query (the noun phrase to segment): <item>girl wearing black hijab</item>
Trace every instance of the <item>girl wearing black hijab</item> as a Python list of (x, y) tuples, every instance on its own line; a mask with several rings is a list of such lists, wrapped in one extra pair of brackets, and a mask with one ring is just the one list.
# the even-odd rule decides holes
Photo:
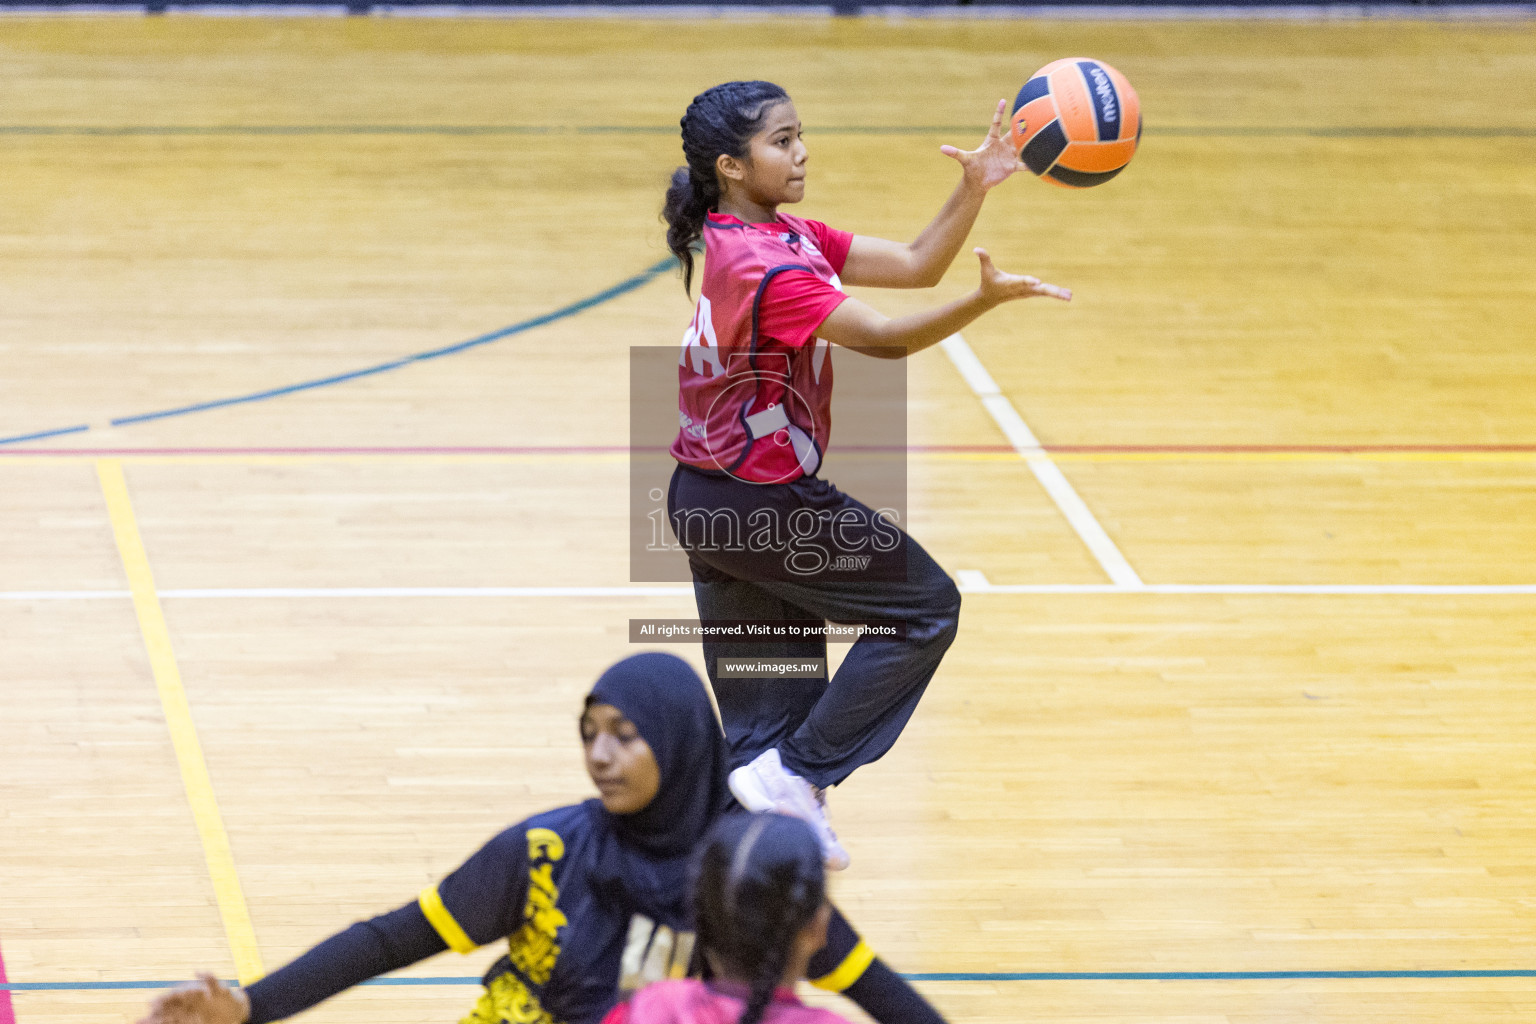
[[(668, 654), (650, 653), (628, 657), (603, 673), (586, 699), (580, 723), (587, 770), (600, 797), (535, 815), (496, 836), (449, 875), (397, 910), (354, 924), (248, 988), (233, 990), (211, 976), (158, 997), (141, 1024), (264, 1024), (291, 1016), (367, 979), (399, 969), (448, 949), (463, 953), (505, 939), (508, 949), (484, 975), (484, 993), (462, 1024), (594, 1024), (624, 994), (652, 981), (685, 975), (693, 958), (693, 935), (687, 897), (690, 854), (713, 823), (733, 807), (726, 783), (726, 747), (701, 680), (687, 663)], [(826, 947), (811, 961), (809, 975), (821, 987), (843, 992), (881, 1024), (944, 1024), (935, 1010), (873, 954), (841, 916), (834, 911)]]

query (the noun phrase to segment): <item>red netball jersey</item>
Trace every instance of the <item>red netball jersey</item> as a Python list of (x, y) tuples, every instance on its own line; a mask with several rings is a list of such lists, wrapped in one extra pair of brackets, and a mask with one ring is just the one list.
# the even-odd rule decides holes
[(853, 237), (818, 222), (781, 214), (773, 224), (747, 224), (733, 217), (709, 213), (704, 227), (705, 255), (700, 300), (680, 348), (679, 433), (670, 453), (682, 463), (759, 483), (783, 483), (816, 472), (830, 437), (832, 372), (829, 343), (813, 336), (822, 321), (844, 299), (839, 278)]

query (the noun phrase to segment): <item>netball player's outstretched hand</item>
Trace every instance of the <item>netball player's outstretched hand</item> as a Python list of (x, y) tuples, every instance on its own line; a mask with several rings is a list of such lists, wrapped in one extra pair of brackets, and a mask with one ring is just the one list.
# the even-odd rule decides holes
[(248, 1019), (250, 1009), (248, 998), (242, 990), (232, 989), (211, 974), (201, 973), (198, 981), (182, 985), (159, 996), (152, 1002), (148, 1014), (137, 1024), (241, 1024)]
[(1051, 297), (1070, 302), (1073, 293), (1068, 289), (1046, 283), (1035, 277), (1009, 274), (997, 269), (985, 249), (977, 248), (973, 250), (980, 260), (981, 284), (979, 291), (984, 302), (991, 307), (1011, 300), (1041, 296)]
[(985, 192), (1005, 180), (1022, 166), (1018, 155), (1002, 134), (1007, 99), (1000, 99), (984, 142), (975, 150), (965, 151), (949, 145), (940, 146), (940, 152), (951, 157), (961, 164), (967, 183)]

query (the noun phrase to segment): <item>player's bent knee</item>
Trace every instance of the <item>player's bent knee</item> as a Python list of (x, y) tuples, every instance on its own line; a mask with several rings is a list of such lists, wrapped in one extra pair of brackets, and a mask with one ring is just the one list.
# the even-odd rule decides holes
[(949, 576), (941, 576), (925, 594), (920, 615), (909, 624), (908, 637), (922, 643), (940, 642), (946, 645), (954, 638), (958, 630), (958, 620), (961, 602), (961, 593)]

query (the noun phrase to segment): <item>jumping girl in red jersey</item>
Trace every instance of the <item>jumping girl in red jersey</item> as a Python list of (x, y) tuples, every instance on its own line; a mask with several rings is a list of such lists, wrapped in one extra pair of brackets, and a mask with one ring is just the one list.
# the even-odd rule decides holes
[[(699, 305), (682, 343), (678, 437), (671, 450), (678, 463), (668, 495), (669, 517), (690, 562), (700, 619), (712, 621), (816, 621), (903, 624), (898, 642), (865, 637), (855, 643), (832, 679), (722, 679), (720, 658), (825, 658), (825, 639), (764, 644), (706, 641), (703, 649), (730, 746), (732, 791), (744, 807), (795, 814), (816, 827), (829, 868), (845, 868), (849, 859), (827, 822), (822, 791), (889, 750), (909, 718), (957, 629), (960, 596), (953, 583), (916, 541), (817, 475), (829, 436), (832, 371), (828, 342), (881, 358), (903, 358), (942, 341), (1002, 302), (1035, 296), (1071, 299), (1066, 289), (997, 270), (980, 248), (980, 286), (968, 295), (925, 312), (890, 319), (841, 291), (842, 284), (915, 289), (937, 285), (966, 239), (987, 193), (1022, 166), (1001, 132), (1006, 101), (1000, 101), (983, 145), (973, 151), (940, 147), (961, 165), (961, 182), (930, 224), (909, 245), (853, 234), (778, 212), (804, 198), (807, 154), (796, 109), (783, 89), (768, 82), (730, 82), (697, 95), (680, 123), (687, 165), (674, 173), (664, 209), (669, 246), (683, 266), (685, 288), (691, 289), (695, 248), (702, 240), (705, 257)], [(869, 555), (861, 572), (833, 571), (786, 551), (779, 531), (763, 524), (787, 525), (798, 549)]]

